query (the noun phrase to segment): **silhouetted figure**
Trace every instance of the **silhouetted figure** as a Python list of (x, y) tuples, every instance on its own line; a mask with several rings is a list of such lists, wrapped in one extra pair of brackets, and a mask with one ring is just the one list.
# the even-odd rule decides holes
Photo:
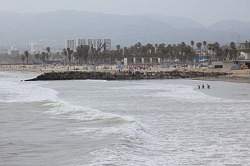
[(205, 85), (203, 83), (202, 85), (202, 89), (205, 89)]
[(198, 89), (201, 89), (200, 85), (198, 85)]
[(208, 83), (207, 85), (207, 89), (210, 89), (211, 87)]

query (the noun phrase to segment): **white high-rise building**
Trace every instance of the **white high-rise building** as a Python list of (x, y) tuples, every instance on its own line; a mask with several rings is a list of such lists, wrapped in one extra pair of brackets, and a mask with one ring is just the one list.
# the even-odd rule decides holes
[(102, 47), (104, 43), (102, 39), (97, 39), (96, 42), (97, 48), (101, 48)]
[(96, 49), (100, 49), (111, 50), (111, 39), (84, 39), (78, 38), (80, 39), (66, 40), (65, 48), (70, 48), (70, 49), (75, 51), (76, 50), (78, 46), (85, 45), (89, 45), (87, 46), (92, 47)]
[(88, 39), (88, 44), (90, 47), (94, 47), (94, 39)]
[(76, 50), (77, 46), (76, 45), (76, 40), (72, 39), (70, 40), (66, 40), (65, 47), (67, 50), (68, 48), (72, 50)]
[(88, 44), (89, 46), (97, 49), (100, 48), (104, 48), (104, 46), (106, 50), (111, 50), (111, 39), (88, 39)]
[(108, 50), (111, 50), (111, 39), (104, 39), (104, 43), (106, 48), (104, 49)]
[(77, 39), (77, 46), (86, 45), (87, 44), (86, 39)]

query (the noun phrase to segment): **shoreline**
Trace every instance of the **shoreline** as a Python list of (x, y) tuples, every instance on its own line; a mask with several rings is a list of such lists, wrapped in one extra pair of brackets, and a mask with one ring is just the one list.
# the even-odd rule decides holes
[(250, 84), (250, 77), (248, 78), (244, 77), (228, 76), (230, 77), (223, 76), (218, 77), (217, 78), (215, 77), (207, 78), (209, 77), (205, 78), (193, 78), (192, 80), (208, 81), (219, 81), (223, 82), (238, 83), (245, 83)]
[[(161, 73), (165, 73), (178, 72), (183, 74), (180, 74), (182, 75), (170, 77), (172, 76), (170, 74), (168, 78), (161, 78), (166, 76), (152, 78), (145, 78), (145, 80), (148, 79), (183, 79), (211, 81), (220, 81), (236, 83), (250, 83), (250, 70), (227, 71), (226, 71), (219, 69), (214, 70), (214, 69), (179, 69), (172, 70), (174, 69), (164, 68), (155, 67), (151, 69), (153, 70), (147, 71), (135, 71), (134, 73), (140, 72), (141, 73), (154, 73), (156, 74)], [(59, 73), (70, 72), (75, 73), (75, 72), (98, 73), (109, 73), (114, 74), (114, 73), (119, 75), (119, 72), (111, 68), (115, 66), (107, 65), (103, 67), (105, 68), (97, 68), (96, 70), (90, 69), (86, 66), (74, 66), (68, 67), (70, 66), (54, 65), (49, 65), (45, 66), (41, 65), (0, 65), (0, 72), (8, 72), (10, 73), (14, 72), (14, 73), (18, 72), (23, 73), (31, 73), (38, 76), (47, 73)], [(197, 76), (193, 77), (189, 75), (184, 75), (187, 73), (224, 73), (224, 74), (217, 76)], [(137, 79), (130, 79), (132, 78), (128, 79), (127, 80), (142, 80), (141, 78)], [(120, 73), (125, 73), (129, 71), (124, 70)], [(106, 69), (105, 67), (109, 67), (109, 69)], [(119, 79), (121, 80), (125, 80), (127, 79)], [(117, 80), (115, 79), (109, 79), (112, 80)]]

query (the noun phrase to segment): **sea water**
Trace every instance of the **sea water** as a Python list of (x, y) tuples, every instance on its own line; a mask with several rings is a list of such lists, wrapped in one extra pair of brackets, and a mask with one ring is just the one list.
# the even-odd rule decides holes
[[(20, 80), (34, 77), (34, 74), (12, 73), (0, 73), (0, 166), (50, 166), (54, 165), (67, 166), (187, 166), (195, 165), (218, 166), (224, 165), (231, 166), (240, 165), (244, 166), (250, 163), (250, 84), (181, 80), (123, 81), (96, 81), (92, 80), (78, 81), (26, 82)], [(213, 89), (198, 90), (197, 85), (209, 83)]]

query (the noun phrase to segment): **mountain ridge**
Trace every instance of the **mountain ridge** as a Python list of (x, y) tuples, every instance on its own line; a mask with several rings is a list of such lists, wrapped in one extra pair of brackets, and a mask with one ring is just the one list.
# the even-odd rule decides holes
[(148, 16), (138, 15), (134, 16), (128, 15), (122, 15), (102, 13), (98, 13), (79, 11), (64, 10), (62, 11), (54, 11), (43, 13), (24, 13), (0, 12), (0, 19), (2, 23), (0, 27), (0, 45), (8, 44), (20, 46), (18, 45), (26, 45), (31, 41), (35, 41), (42, 40), (46, 41), (53, 46), (62, 47), (65, 39), (78, 38), (111, 38), (114, 44), (129, 45), (139, 41), (143, 43), (152, 42), (152, 43), (159, 42), (173, 43), (178, 42), (189, 42), (190, 40), (201, 41), (205, 40), (210, 41), (216, 41), (224, 43), (232, 41), (245, 40), (250, 39), (250, 35), (249, 31), (250, 23), (248, 22), (224, 20), (221, 21), (209, 26), (205, 26), (193, 20), (188, 18), (152, 15)]

